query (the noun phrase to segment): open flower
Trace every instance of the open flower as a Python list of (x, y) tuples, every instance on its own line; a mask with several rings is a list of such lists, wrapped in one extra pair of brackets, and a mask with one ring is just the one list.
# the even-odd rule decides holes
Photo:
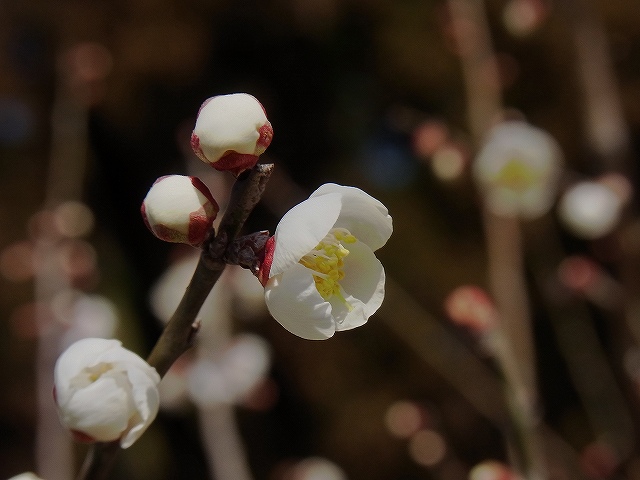
[(309, 198), (286, 213), (277, 227), (274, 236), (267, 242), (265, 260), (258, 275), (265, 288), (265, 299), (271, 315), (290, 332), (307, 339), (327, 339), (337, 331), (350, 329), (363, 325), (380, 306), (384, 296), (385, 273), (383, 267), (373, 252), (384, 245), (392, 234), (392, 220), (383, 204), (358, 188), (326, 183), (316, 190)]
[(498, 215), (532, 219), (540, 217), (548, 211), (555, 200), (556, 191), (562, 165), (562, 154), (559, 146), (553, 137), (546, 132), (525, 122), (511, 120), (498, 124), (491, 129), (486, 140), (473, 164), (473, 174), (489, 210)]
[(54, 394), (61, 422), (72, 432), (76, 440), (87, 442), (105, 442), (119, 440), (121, 448), (127, 448), (137, 440), (151, 423), (157, 414), (159, 406), (158, 386), (160, 378), (155, 369), (134, 353), (122, 347), (121, 342), (113, 339), (87, 338), (73, 344), (59, 357), (54, 370)]
[(245, 93), (234, 93), (234, 94), (214, 96), (206, 100), (200, 108), (191, 138), (191, 145), (194, 152), (201, 160), (222, 171), (229, 170), (236, 176), (243, 171), (252, 168), (256, 163), (259, 156), (264, 152), (271, 142), (273, 135), (273, 129), (260, 102), (254, 97)]
[(198, 246), (204, 241), (209, 233), (211, 226), (220, 208), (206, 185), (197, 177), (178, 175), (167, 175), (157, 179), (147, 194), (141, 206), (141, 213), (145, 224), (156, 237), (167, 242), (182, 243)]

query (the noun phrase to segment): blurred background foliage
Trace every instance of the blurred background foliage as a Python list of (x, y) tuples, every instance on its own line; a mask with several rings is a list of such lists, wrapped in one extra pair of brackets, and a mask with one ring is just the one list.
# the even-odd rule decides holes
[[(86, 112), (87, 165), (80, 197), (96, 216), (89, 257), (72, 257), (71, 270), (85, 259), (93, 265), (79, 283), (113, 301), (120, 313), (119, 339), (145, 357), (162, 328), (148, 306), (150, 288), (181, 250), (153, 238), (140, 220), (139, 206), (152, 182), (161, 175), (186, 172), (192, 157), (187, 142), (201, 101), (214, 94), (246, 91), (262, 102), (274, 127), (274, 141), (262, 159), (276, 163), (276, 173), (246, 229), (274, 229), (282, 213), (326, 181), (359, 186), (385, 203), (394, 219), (394, 236), (379, 253), (390, 280), (390, 302), (363, 327), (317, 343), (295, 338), (266, 315), (250, 322), (235, 317), (233, 331), (258, 333), (273, 349), (268, 388), (260, 400), (235, 407), (249, 464), (255, 479), (308, 479), (292, 467), (307, 457), (323, 457), (339, 465), (349, 479), (464, 479), (472, 466), (487, 459), (508, 460), (500, 411), (497, 371), (473, 334), (448, 322), (442, 302), (456, 286), (473, 283), (487, 288), (487, 258), (480, 203), (467, 168), (476, 148), (467, 120), (465, 87), (448, 7), (444, 0), (54, 0), (0, 1), (0, 246), (2, 252), (0, 368), (0, 478), (35, 469), (34, 446), (37, 412), (34, 369), (37, 331), (32, 275), (26, 242), (39, 231), (34, 216), (45, 203), (52, 148), (52, 111), (65, 81)], [(585, 126), (585, 99), (579, 76), (572, 21), (583, 2), (539, 0), (487, 0), (486, 9), (505, 104), (557, 138), (573, 176), (591, 176), (604, 172)], [(628, 338), (607, 313), (589, 305), (587, 315), (629, 411), (630, 448), (622, 454), (590, 448), (599, 436), (574, 385), (543, 302), (544, 288), (532, 281), (530, 288), (541, 418), (563, 441), (576, 470), (555, 468), (549, 478), (640, 478), (640, 459), (635, 438), (640, 420), (635, 379), (626, 374), (622, 361)], [(142, 440), (121, 455), (114, 478), (209, 478), (194, 408), (163, 412)], [(633, 148), (640, 128), (640, 2), (619, 0), (586, 2), (603, 28)], [(566, 252), (594, 255), (614, 277), (621, 247), (616, 236), (589, 243), (562, 233), (561, 240)], [(437, 174), (428, 142), (446, 135), (462, 168), (453, 179)], [(525, 223), (526, 249), (545, 248), (540, 222), (556, 222), (553, 210), (543, 220)], [(433, 126), (425, 149), (416, 142), (417, 126)], [(87, 60), (68, 60), (82, 45), (93, 48)], [(459, 389), (461, 383), (485, 396), (476, 403)], [(634, 150), (626, 170), (633, 171), (637, 157)], [(525, 259), (527, 267), (539, 257), (532, 254)], [(596, 384), (598, 372), (586, 372)], [(85, 449), (77, 446), (77, 463)]]

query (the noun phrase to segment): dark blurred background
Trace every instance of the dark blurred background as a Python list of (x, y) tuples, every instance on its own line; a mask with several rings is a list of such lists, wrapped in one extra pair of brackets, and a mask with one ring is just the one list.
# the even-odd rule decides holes
[[(394, 236), (378, 254), (396, 290), (407, 296), (414, 321), (432, 330), (409, 327), (409, 336), (435, 332), (423, 348), (443, 350), (439, 358), (448, 359), (462, 348), (496, 382), (496, 371), (471, 334), (448, 323), (442, 305), (449, 291), (462, 284), (487, 285), (486, 253), (479, 202), (466, 166), (453, 180), (434, 171), (431, 144), (446, 135), (464, 167), (476, 149), (467, 120), (464, 82), (447, 4), (442, 0), (144, 0), (0, 1), (0, 249), (4, 249), (0, 297), (0, 385), (0, 479), (37, 468), (34, 453), (37, 406), (35, 366), (37, 327), (34, 317), (34, 283), (28, 243), (39, 232), (33, 217), (45, 204), (55, 135), (51, 117), (60, 101), (71, 102), (87, 130), (76, 126), (87, 143), (86, 163), (79, 197), (93, 212), (96, 227), (87, 239), (95, 254), (94, 270), (82, 285), (111, 299), (120, 311), (119, 338), (144, 357), (149, 352), (162, 328), (147, 305), (150, 288), (177, 254), (175, 248), (152, 237), (140, 219), (139, 206), (152, 182), (161, 175), (186, 172), (192, 159), (187, 142), (199, 106), (208, 96), (236, 92), (251, 92), (264, 105), (274, 129), (274, 139), (263, 159), (275, 163), (277, 173), (246, 229), (274, 229), (282, 213), (326, 181), (358, 186), (384, 202), (394, 219)], [(430, 358), (389, 327), (395, 312), (384, 308), (363, 327), (318, 343), (295, 338), (267, 316), (251, 322), (234, 322), (234, 331), (259, 333), (273, 348), (269, 376), (272, 399), (258, 407), (240, 404), (235, 409), (250, 468), (255, 479), (298, 479), (292, 466), (309, 457), (326, 457), (354, 480), (465, 478), (469, 469), (485, 459), (508, 460), (502, 425), (466, 397), (450, 380), (465, 363), (453, 363), (448, 376)], [(572, 30), (575, 3), (558, 0), (487, 0), (486, 8), (505, 104), (557, 138), (570, 170), (586, 176), (602, 172), (585, 133), (585, 108)], [(538, 307), (542, 292), (531, 289), (542, 419), (563, 441), (579, 465), (573, 473), (554, 471), (549, 478), (613, 478), (640, 478), (640, 459), (634, 443), (623, 459), (612, 460), (600, 451), (585, 458), (584, 449), (598, 439), (564, 364), (544, 309)], [(114, 478), (196, 479), (209, 477), (194, 407), (162, 413), (144, 438), (121, 455)], [(585, 1), (606, 34), (608, 51), (633, 145), (640, 126), (640, 1)], [(636, 422), (634, 383), (623, 375), (617, 338), (604, 315), (592, 311), (600, 342)], [(393, 406), (420, 415), (421, 440), (393, 431)], [(570, 253), (592, 252), (593, 246), (564, 235), (564, 245)], [(417, 126), (430, 126), (425, 146), (416, 141)], [(76, 451), (78, 465), (85, 450), (81, 445)], [(535, 224), (525, 227), (535, 239)]]

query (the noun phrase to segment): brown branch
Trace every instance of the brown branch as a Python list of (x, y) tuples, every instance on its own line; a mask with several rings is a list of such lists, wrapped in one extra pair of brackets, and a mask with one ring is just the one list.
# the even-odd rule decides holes
[[(240, 232), (249, 215), (260, 200), (273, 169), (273, 164), (258, 164), (250, 171), (240, 176), (233, 186), (228, 207), (221, 221), (217, 235), (204, 244), (201, 256), (193, 276), (178, 307), (153, 348), (147, 360), (150, 365), (156, 368), (159, 375), (163, 377), (175, 361), (191, 347), (197, 328), (196, 318), (203, 303), (222, 273), (226, 265), (224, 258), (226, 250)], [(99, 443), (93, 445), (85, 459), (85, 463), (78, 477), (79, 480), (102, 480), (107, 479), (120, 447), (117, 442)]]

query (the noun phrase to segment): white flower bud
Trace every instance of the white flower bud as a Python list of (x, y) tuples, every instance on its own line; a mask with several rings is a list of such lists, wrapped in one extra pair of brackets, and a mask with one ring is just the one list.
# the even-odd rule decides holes
[(222, 171), (229, 170), (236, 176), (243, 171), (252, 168), (256, 163), (259, 155), (263, 153), (271, 142), (273, 135), (273, 129), (260, 102), (254, 97), (245, 93), (215, 96), (208, 99), (201, 106), (191, 138), (191, 145), (195, 154), (203, 161)]
[(71, 431), (76, 440), (87, 442), (106, 442), (119, 440), (121, 448), (127, 448), (138, 439), (155, 418), (159, 407), (158, 385), (161, 379), (155, 369), (134, 353), (122, 347), (121, 342), (113, 339), (88, 338), (79, 341), (70, 346), (57, 360), (54, 371), (54, 396), (62, 424)]
[(219, 210), (219, 206), (204, 183), (196, 177), (177, 175), (170, 175), (159, 178), (150, 189), (141, 206), (141, 212), (145, 223), (154, 235), (164, 241), (189, 244), (198, 247), (206, 238)]

